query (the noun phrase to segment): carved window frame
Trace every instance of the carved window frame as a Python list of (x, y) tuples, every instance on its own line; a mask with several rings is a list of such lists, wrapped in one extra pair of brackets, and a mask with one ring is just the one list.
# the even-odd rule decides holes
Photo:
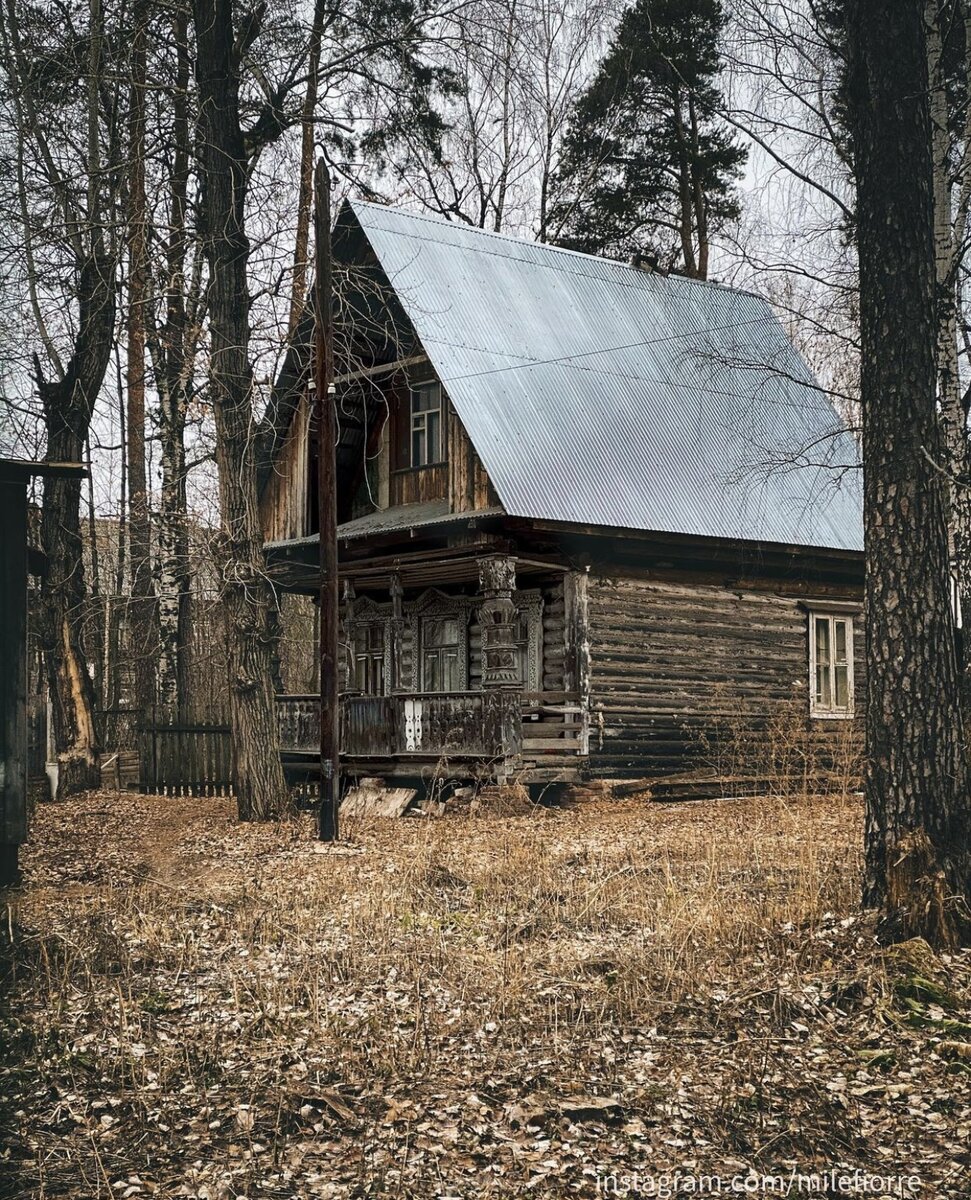
[[(384, 694), (421, 692), (422, 622), (425, 617), (444, 617), (458, 620), (461, 652), (459, 663), (460, 692), (470, 690), (469, 630), (484, 597), (478, 595), (449, 595), (436, 588), (430, 588), (405, 607), (403, 622), (411, 637), (411, 679), (400, 679), (400, 687), (393, 689), (394, 674), (392, 623), (392, 607), (390, 602), (378, 602), (368, 597), (355, 601), (353, 617), (348, 630), (348, 638), (353, 651), (355, 632), (359, 625), (382, 624), (384, 632)], [(517, 610), (527, 616), (526, 662), (522, 686), (525, 692), (536, 693), (542, 691), (543, 660), (543, 624), (544, 599), (541, 589), (516, 590), (514, 597)]]
[(420, 595), (405, 615), (406, 622), (410, 627), (412, 643), (412, 681), (411, 692), (423, 693), (422, 666), (424, 656), (423, 625), (426, 618), (454, 619), (458, 624), (459, 647), (457, 691), (469, 691), (469, 629), (471, 614), (471, 604), (476, 598), (465, 596), (451, 596), (437, 589), (429, 589)]
[(516, 592), (514, 596), (518, 612), (524, 612), (527, 616), (527, 650), (523, 684), (524, 691), (531, 693), (542, 692), (543, 656), (543, 619), (544, 599), (540, 589), (530, 589)]
[(353, 617), (347, 634), (351, 655), (351, 665), (350, 680), (356, 680), (356, 660), (355, 637), (358, 627), (366, 625), (379, 625), (383, 627), (384, 671), (383, 669), (384, 689), (383, 695), (391, 694), (393, 659), (393, 652), (391, 632), (391, 602), (381, 603), (367, 598), (355, 601)]

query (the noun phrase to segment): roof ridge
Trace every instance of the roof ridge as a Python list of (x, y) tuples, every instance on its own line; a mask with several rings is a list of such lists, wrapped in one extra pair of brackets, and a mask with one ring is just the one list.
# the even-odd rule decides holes
[(645, 271), (622, 260), (571, 249), (551, 243), (486, 229), (481, 227), (452, 221), (437, 214), (416, 211), (396, 205), (376, 202), (348, 196), (348, 202), (354, 210), (361, 207), (379, 211), (388, 211), (417, 222), (447, 227), (483, 238), (541, 250), (624, 269), (631, 272), (633, 278), (646, 277), (675, 281), (679, 285), (683, 283), (693, 286), (703, 286), (714, 290), (753, 297), (764, 303), (769, 303), (766, 297), (750, 289), (736, 287), (717, 281), (693, 277), (682, 274)]

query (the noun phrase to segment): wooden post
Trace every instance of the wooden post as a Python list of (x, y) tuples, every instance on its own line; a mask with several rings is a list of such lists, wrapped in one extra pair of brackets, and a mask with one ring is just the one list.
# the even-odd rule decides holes
[(326, 163), (319, 159), (315, 173), (315, 237), (316, 259), (315, 310), (315, 401), (318, 438), (318, 514), (321, 580), (319, 602), (320, 624), (320, 790), (318, 814), (318, 837), (326, 842), (337, 841), (340, 787), (339, 736), (339, 606), (336, 489), (336, 419), (331, 393), (333, 373), (332, 280), (330, 226), (330, 181)]
[(515, 560), (509, 556), (491, 555), (479, 560), (480, 589), (484, 598), (478, 609), (482, 639), (482, 689), (499, 688), (522, 688), (516, 659), (515, 626), (517, 611), (513, 597), (516, 587)]
[(589, 627), (588, 600), (589, 566), (569, 572), (564, 579), (565, 613), (566, 663), (565, 684), (566, 692), (577, 693), (580, 710), (580, 728), (578, 752), (582, 757), (589, 754), (590, 701), (591, 681), (591, 651)]
[[(514, 758), (521, 748), (521, 699), (522, 685), (516, 651), (515, 634), (517, 610), (514, 598), (516, 587), (516, 566), (514, 558), (504, 555), (489, 555), (478, 560), (480, 592), (485, 596), (478, 610), (482, 642), (482, 690), (493, 695), (486, 702), (495, 721), (494, 737), (499, 753), (495, 768), (496, 782), (504, 784), (512, 772)], [(503, 690), (511, 696), (510, 701), (502, 694)]]

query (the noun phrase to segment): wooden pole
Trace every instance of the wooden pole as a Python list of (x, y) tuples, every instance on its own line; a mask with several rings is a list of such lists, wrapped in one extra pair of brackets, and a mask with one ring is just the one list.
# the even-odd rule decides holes
[(318, 435), (317, 452), (318, 515), (321, 577), (319, 598), (320, 634), (320, 788), (318, 816), (318, 838), (328, 842), (337, 841), (340, 790), (339, 735), (339, 608), (336, 494), (336, 415), (331, 393), (333, 373), (332, 284), (330, 228), (330, 182), (326, 162), (318, 160), (315, 172), (315, 237), (316, 259), (315, 308), (315, 412)]

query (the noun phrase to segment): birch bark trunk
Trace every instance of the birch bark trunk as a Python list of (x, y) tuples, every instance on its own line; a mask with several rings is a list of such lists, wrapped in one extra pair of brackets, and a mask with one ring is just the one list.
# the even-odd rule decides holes
[(153, 714), (155, 705), (155, 672), (158, 650), (154, 629), (154, 598), (152, 580), (148, 490), (146, 477), (145, 370), (146, 341), (147, 265), (145, 158), (145, 103), (148, 11), (145, 0), (136, 0), (133, 16), (128, 134), (129, 180), (128, 247), (129, 263), (127, 329), (127, 449), (129, 509), (128, 531), (131, 580), (128, 645), (133, 668), (134, 703), (143, 722)]
[(159, 651), (158, 676), (159, 710), (167, 717), (186, 720), (191, 674), (190, 651), (191, 581), (186, 486), (185, 436), (189, 379), (194, 357), (194, 334), (187, 310), (187, 298), (194, 309), (198, 304), (199, 278), (197, 271), (189, 283), (186, 273), (187, 252), (186, 229), (190, 153), (188, 101), (190, 78), (187, 7), (179, 1), (171, 19), (176, 58), (176, 72), (171, 97), (173, 116), (173, 156), (170, 186), (170, 225), (165, 248), (166, 268), (165, 316), (154, 350), (159, 385), (161, 482), (158, 524), (159, 562), (158, 595)]

